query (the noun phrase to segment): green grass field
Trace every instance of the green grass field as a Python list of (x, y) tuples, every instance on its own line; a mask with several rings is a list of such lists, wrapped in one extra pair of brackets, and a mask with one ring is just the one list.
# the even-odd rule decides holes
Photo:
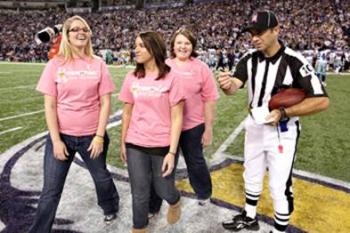
[[(302, 134), (300, 140), (296, 168), (339, 179), (350, 182), (350, 159), (348, 155), (350, 147), (350, 135), (347, 131), (350, 127), (350, 121), (346, 120), (350, 113), (346, 98), (350, 88), (350, 75), (329, 76), (327, 90), (331, 98), (331, 106), (329, 110), (318, 115), (302, 118)], [(0, 153), (30, 137), (46, 130), (43, 108), (43, 97), (34, 90), (44, 65), (36, 64), (16, 64), (0, 63), (0, 93), (1, 97), (0, 104)], [(227, 97), (220, 92), (221, 97), (217, 107), (217, 117), (214, 127), (214, 143), (206, 149), (206, 155), (210, 157), (246, 116), (246, 91), (242, 90), (235, 96)], [(115, 166), (123, 166), (119, 158), (119, 144), (120, 126), (109, 129), (111, 140), (109, 151), (108, 162)], [(112, 112), (115, 112), (123, 106), (117, 99), (116, 95), (119, 91), (123, 79), (128, 69), (111, 67), (110, 71), (117, 87), (112, 99)], [(234, 155), (243, 156), (243, 132), (229, 147), (226, 152)], [(18, 127), (22, 127), (12, 132), (2, 132)], [(32, 115), (20, 116), (27, 113), (33, 113)]]

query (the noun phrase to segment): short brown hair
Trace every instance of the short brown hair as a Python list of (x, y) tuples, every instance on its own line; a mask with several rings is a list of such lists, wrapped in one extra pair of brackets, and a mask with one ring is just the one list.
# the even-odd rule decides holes
[(191, 42), (192, 46), (192, 50), (191, 57), (197, 57), (198, 55), (196, 51), (195, 50), (197, 42), (197, 40), (194, 34), (188, 29), (184, 27), (182, 27), (175, 31), (171, 38), (170, 46), (171, 44), (170, 53), (171, 57), (174, 58), (176, 57), (174, 50), (175, 40), (178, 35), (182, 35), (184, 36)]
[[(145, 47), (150, 54), (154, 57), (156, 64), (159, 70), (159, 74), (157, 78), (157, 80), (164, 78), (166, 74), (170, 72), (170, 67), (165, 63), (166, 57), (166, 46), (164, 40), (161, 35), (157, 32), (153, 31), (146, 31), (148, 32), (143, 32), (138, 35), (138, 37), (140, 37), (143, 42)], [(145, 77), (145, 73), (144, 64), (137, 63), (136, 67), (134, 71), (134, 75), (139, 78), (141, 78)]]

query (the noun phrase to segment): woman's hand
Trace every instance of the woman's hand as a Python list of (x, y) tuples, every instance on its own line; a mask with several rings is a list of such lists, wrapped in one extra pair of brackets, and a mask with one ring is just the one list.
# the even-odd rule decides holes
[(175, 159), (175, 155), (172, 153), (168, 153), (165, 157), (163, 161), (162, 168), (162, 177), (165, 177), (171, 174), (174, 168)]
[(120, 148), (120, 159), (125, 163), (127, 161), (126, 148), (125, 143), (121, 143)]
[(69, 155), (68, 151), (63, 141), (59, 140), (55, 142), (53, 142), (53, 147), (54, 157), (58, 160), (59, 160), (63, 161), (68, 159), (68, 155)]
[(90, 158), (94, 159), (98, 157), (101, 153), (103, 151), (103, 147), (104, 141), (103, 137), (99, 136), (95, 136), (92, 141), (88, 149), (88, 151), (91, 151), (90, 156)]
[(203, 147), (206, 147), (212, 144), (212, 142), (213, 134), (212, 129), (205, 129), (205, 130), (202, 136), (202, 142), (201, 140)]

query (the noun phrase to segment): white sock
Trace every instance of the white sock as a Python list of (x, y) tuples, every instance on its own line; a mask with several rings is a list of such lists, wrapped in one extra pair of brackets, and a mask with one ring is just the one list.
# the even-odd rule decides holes
[(250, 205), (246, 203), (245, 206), (245, 211), (247, 212), (247, 216), (253, 219), (256, 217), (256, 206)]

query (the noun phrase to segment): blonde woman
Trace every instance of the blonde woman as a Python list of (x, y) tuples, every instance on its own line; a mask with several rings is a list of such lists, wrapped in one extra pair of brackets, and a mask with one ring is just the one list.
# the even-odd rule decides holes
[(46, 121), (49, 132), (46, 145), (44, 159), (44, 183), (35, 219), (29, 232), (50, 232), (69, 168), (77, 151), (81, 155), (94, 181), (99, 205), (103, 210), (106, 223), (114, 219), (118, 210), (119, 196), (110, 173), (106, 168), (106, 158), (109, 140), (106, 130), (110, 109), (110, 96), (115, 88), (110, 75), (104, 62), (94, 55), (91, 43), (91, 29), (84, 19), (78, 16), (74, 16), (64, 21), (62, 37), (59, 53), (46, 65), (36, 89), (44, 95)]

